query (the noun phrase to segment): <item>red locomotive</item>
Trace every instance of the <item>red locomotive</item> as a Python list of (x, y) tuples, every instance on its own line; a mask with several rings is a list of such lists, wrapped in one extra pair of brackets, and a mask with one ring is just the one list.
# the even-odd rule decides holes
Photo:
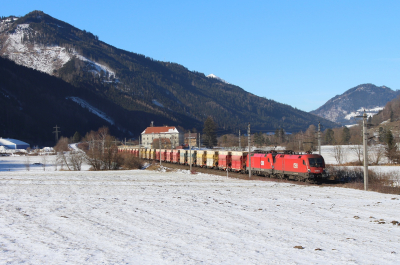
[[(276, 177), (281, 179), (285, 178), (302, 181), (309, 180), (316, 180), (322, 178), (325, 167), (325, 163), (323, 157), (320, 155), (308, 153), (306, 154), (297, 154), (291, 151), (287, 151), (284, 153), (277, 153), (273, 151), (272, 152), (262, 153), (255, 153), (251, 155), (252, 174), (261, 175), (271, 177)], [(247, 168), (248, 166), (248, 159), (247, 161)]]

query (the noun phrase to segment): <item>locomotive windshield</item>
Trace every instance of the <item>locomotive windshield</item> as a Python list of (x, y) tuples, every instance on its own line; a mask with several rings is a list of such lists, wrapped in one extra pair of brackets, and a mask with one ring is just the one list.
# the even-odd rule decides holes
[(319, 158), (309, 158), (309, 163), (310, 167), (323, 167), (324, 165), (324, 161), (322, 157), (317, 157)]

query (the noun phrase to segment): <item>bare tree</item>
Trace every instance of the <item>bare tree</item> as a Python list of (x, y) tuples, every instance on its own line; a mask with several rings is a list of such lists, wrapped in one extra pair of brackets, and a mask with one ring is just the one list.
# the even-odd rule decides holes
[(355, 155), (356, 153), (356, 155), (358, 159), (358, 163), (361, 165), (363, 162), (363, 146), (361, 145), (353, 145), (349, 147), (351, 148), (350, 149)]
[(61, 137), (54, 148), (55, 152), (69, 151), (70, 150), (68, 144), (68, 140), (69, 142), (68, 138), (64, 137)]
[(25, 158), (25, 166), (27, 171), (30, 171), (30, 159), (28, 153)]
[(57, 155), (54, 160), (55, 170), (56, 172), (58, 167), (58, 162)]
[(60, 166), (62, 170), (64, 166), (70, 171), (80, 171), (81, 169), (82, 164), (86, 156), (83, 151), (72, 151), (66, 152), (62, 151), (64, 152), (59, 152), (57, 153), (56, 164), (57, 164), (61, 165)]
[(91, 166), (93, 170), (111, 170), (120, 168), (123, 162), (122, 156), (118, 153), (118, 149), (115, 143), (115, 138), (108, 134), (108, 128), (103, 127), (96, 132), (92, 131), (85, 136), (85, 140), (87, 143), (83, 148), (86, 154), (85, 158), (87, 162)]
[(342, 146), (340, 145), (334, 145), (334, 156), (336, 160), (339, 165), (343, 164), (343, 163), (345, 160), (345, 153)]
[(46, 169), (47, 163), (47, 154), (43, 154), (45, 155), (42, 155), (41, 159), (42, 163), (43, 171), (47, 170)]
[(68, 162), (67, 152), (63, 151), (57, 153), (57, 161), (60, 166), (61, 170), (62, 170), (65, 165), (69, 171), (70, 169), (71, 171), (71, 168)]
[(376, 145), (372, 146), (371, 147), (368, 151), (368, 157), (369, 161), (370, 161), (374, 164), (378, 165), (385, 156), (385, 150), (384, 146), (380, 145)]
[(98, 140), (100, 140), (101, 144), (102, 151), (104, 154), (105, 147), (105, 143), (107, 139), (109, 136), (109, 129), (106, 127), (102, 127), (98, 130), (97, 135)]
[(71, 151), (68, 156), (68, 163), (70, 164), (74, 171), (80, 171), (81, 169), (82, 164), (85, 158), (85, 155), (83, 151)]

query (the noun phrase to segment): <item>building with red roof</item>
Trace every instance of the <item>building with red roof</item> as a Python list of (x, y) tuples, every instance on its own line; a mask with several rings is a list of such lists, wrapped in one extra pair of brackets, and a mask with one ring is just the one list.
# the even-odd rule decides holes
[[(161, 141), (161, 143), (169, 143), (170, 145), (171, 146), (167, 148), (174, 148), (183, 144), (184, 140), (184, 133), (180, 131), (174, 126), (165, 126), (161, 127), (148, 127), (141, 133), (141, 137), (142, 145), (146, 148), (152, 148), (152, 145), (155, 139), (158, 140), (155, 142), (159, 143), (159, 138)], [(158, 148), (158, 146), (154, 147)]]

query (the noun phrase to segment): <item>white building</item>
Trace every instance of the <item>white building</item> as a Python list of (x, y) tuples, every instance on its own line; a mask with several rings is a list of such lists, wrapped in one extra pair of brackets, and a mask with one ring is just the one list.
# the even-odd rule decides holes
[(25, 149), (25, 150), (31, 146), (29, 144), (19, 140), (7, 138), (1, 138), (0, 136), (0, 146), (2, 146), (4, 150), (5, 149), (15, 149), (13, 150), (20, 149)]
[(166, 127), (149, 127), (144, 130), (141, 134), (141, 139), (142, 145), (146, 148), (151, 148), (154, 140), (158, 141), (159, 138), (163, 144), (163, 142), (167, 142), (170, 147), (170, 148), (174, 148), (178, 146), (183, 145), (184, 141), (184, 133), (179, 131), (176, 127), (172, 126), (173, 127), (169, 127), (165, 126)]

